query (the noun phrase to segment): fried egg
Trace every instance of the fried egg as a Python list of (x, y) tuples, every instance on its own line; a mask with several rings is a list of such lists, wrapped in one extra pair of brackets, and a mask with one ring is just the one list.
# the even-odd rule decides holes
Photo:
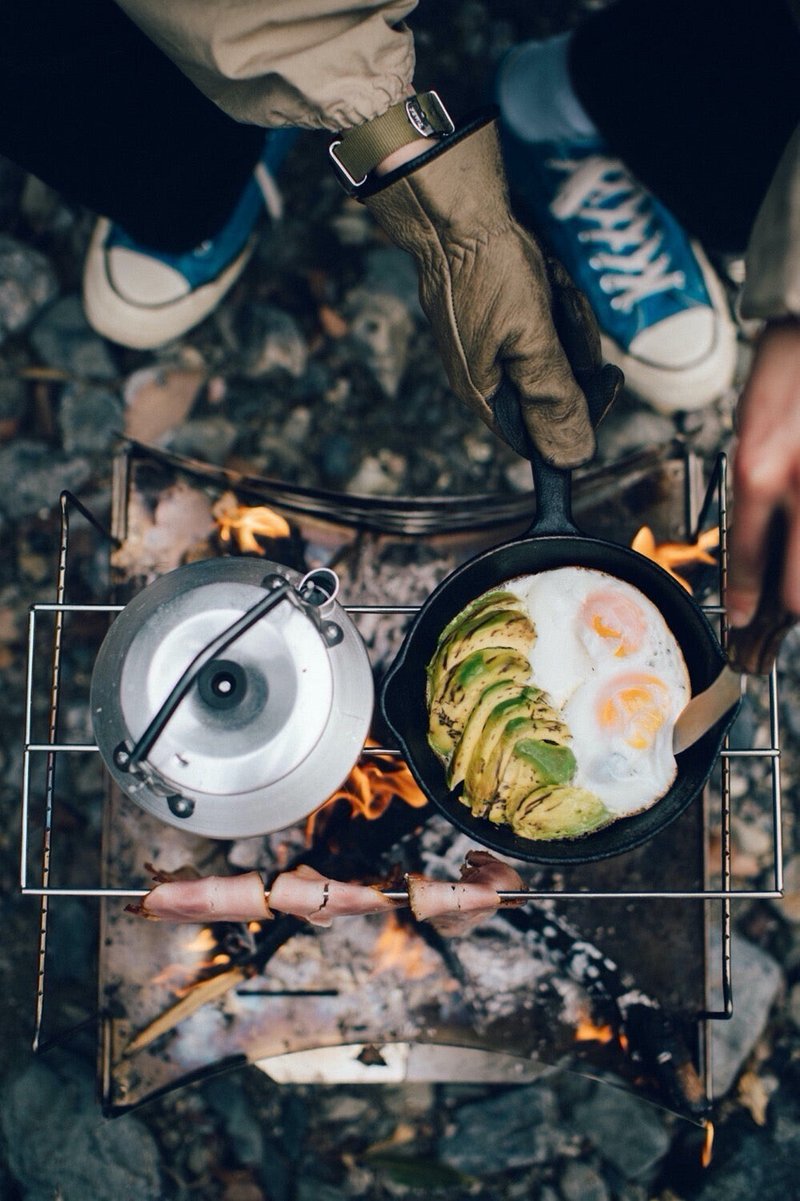
[(546, 692), (561, 710), (571, 733), (577, 769), (573, 784), (596, 794), (617, 817), (648, 808), (669, 789), (678, 770), (672, 750), (672, 726), (692, 694), (688, 673), (680, 647), (657, 607), (633, 586), (602, 571), (570, 566), (515, 579), (506, 586), (524, 603), (539, 633), (531, 654), (532, 683)]

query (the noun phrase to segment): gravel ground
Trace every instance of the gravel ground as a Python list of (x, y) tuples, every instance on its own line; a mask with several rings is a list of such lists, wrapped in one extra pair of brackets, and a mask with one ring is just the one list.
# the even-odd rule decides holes
[[(527, 468), (460, 409), (450, 394), (415, 299), (415, 282), (405, 259), (384, 243), (359, 206), (344, 200), (312, 139), (296, 149), (283, 227), (265, 233), (247, 275), (215, 316), (184, 339), (155, 354), (123, 351), (94, 336), (83, 321), (78, 297), (81, 265), (93, 218), (0, 159), (0, 668), (0, 862), (2, 930), (0, 969), (6, 1011), (0, 1048), (0, 1196), (11, 1201), (331, 1201), (418, 1196), (555, 1201), (781, 1201), (795, 1195), (800, 1133), (800, 831), (793, 818), (800, 728), (800, 636), (791, 635), (782, 654), (781, 685), (784, 746), (786, 896), (783, 902), (739, 902), (735, 915), (735, 1016), (722, 1033), (716, 1155), (711, 1169), (700, 1172), (696, 1129), (619, 1092), (573, 1076), (551, 1076), (524, 1088), (469, 1085), (337, 1087), (278, 1086), (252, 1068), (166, 1095), (130, 1117), (105, 1122), (94, 1099), (94, 1036), (88, 1030), (36, 1059), (29, 1053), (35, 969), (35, 904), (17, 890), (18, 819), (26, 609), (32, 601), (52, 599), (58, 492), (70, 487), (99, 514), (109, 512), (111, 456), (121, 427), (184, 454), (305, 484), (350, 491), (419, 495), (514, 491), (527, 486)], [(473, 102), (499, 55), (520, 37), (562, 29), (591, 3), (442, 0), (416, 17), (422, 80), (437, 79), (458, 112)], [(733, 395), (701, 414), (668, 420), (623, 397), (602, 437), (601, 455), (611, 460), (632, 448), (683, 436), (708, 457), (729, 440)], [(734, 880), (740, 887), (765, 887), (769, 881), (770, 817), (762, 769), (754, 763), (734, 780)], [(75, 1021), (83, 1010), (93, 945), (79, 906), (53, 917), (64, 956), (52, 978), (62, 1015)], [(764, 737), (765, 711), (756, 697), (741, 720), (739, 737)], [(81, 568), (97, 587), (102, 567), (93, 557)], [(89, 773), (74, 786), (88, 798), (97, 793)], [(742, 331), (742, 370), (747, 362), (746, 331)]]

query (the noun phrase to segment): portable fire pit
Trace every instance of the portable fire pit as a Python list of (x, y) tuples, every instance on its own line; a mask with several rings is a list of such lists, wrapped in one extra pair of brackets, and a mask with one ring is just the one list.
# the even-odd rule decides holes
[[(376, 721), (358, 768), (314, 818), (264, 836), (211, 839), (135, 805), (109, 776), (98, 839), (96, 880), (78, 879), (59, 816), (69, 772), (96, 744), (60, 736), (64, 694), (80, 697), (83, 679), (66, 678), (64, 651), (73, 621), (103, 637), (106, 622), (148, 583), (185, 559), (257, 553), (298, 573), (333, 566), (341, 580), (340, 604), (362, 633), (377, 678), (389, 666), (409, 619), (440, 579), (472, 553), (507, 538), (530, 521), (531, 495), (434, 501), (344, 497), (243, 477), (132, 444), (116, 462), (112, 522), (113, 602), (74, 604), (66, 600), (71, 517), (80, 512), (102, 533), (94, 517), (71, 497), (63, 498), (61, 554), (55, 600), (31, 610), (22, 807), (21, 891), (42, 898), (34, 1042), (42, 1040), (48, 946), (50, 898), (72, 896), (102, 906), (98, 973), (101, 1093), (106, 1112), (116, 1114), (210, 1071), (253, 1062), (280, 1082), (474, 1081), (524, 1082), (557, 1065), (604, 1076), (699, 1123), (711, 1097), (710, 1021), (731, 1015), (730, 906), (735, 897), (778, 897), (782, 893), (777, 681), (769, 678), (770, 746), (723, 749), (718, 785), (649, 843), (614, 859), (557, 870), (522, 865), (526, 905), (499, 913), (467, 937), (447, 940), (395, 910), (384, 916), (345, 918), (323, 931), (290, 917), (264, 923), (173, 926), (126, 914), (125, 902), (147, 893), (151, 864), (171, 872), (190, 865), (207, 875), (256, 868), (267, 876), (304, 862), (338, 879), (361, 879), (399, 888), (406, 870), (453, 880), (471, 843), (429, 807)], [(725, 460), (721, 458), (706, 488), (696, 459), (674, 447), (578, 474), (575, 513), (586, 531), (629, 544), (644, 524), (660, 538), (689, 540), (713, 518), (719, 526), (720, 563), (697, 581), (713, 598), (703, 607), (723, 628), (726, 563)], [(756, 892), (731, 888), (731, 772), (739, 756), (764, 756), (770, 763), (772, 789), (774, 889)], [(34, 715), (42, 658), (51, 653), (47, 728), (40, 736)], [(711, 827), (719, 828), (720, 860), (709, 859)], [(178, 534), (158, 513), (178, 504)], [(721, 933), (721, 954), (707, 952), (713, 928)]]

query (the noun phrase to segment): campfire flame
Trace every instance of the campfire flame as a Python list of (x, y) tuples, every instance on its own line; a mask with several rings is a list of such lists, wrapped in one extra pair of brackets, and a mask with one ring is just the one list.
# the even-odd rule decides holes
[[(338, 789), (316, 810), (308, 817), (306, 824), (306, 837), (310, 841), (313, 836), (317, 821), (323, 812), (331, 808), (340, 800), (345, 800), (350, 804), (353, 817), (359, 815), (368, 820), (376, 820), (382, 816), (396, 796), (414, 809), (426, 806), (427, 799), (418, 787), (405, 763), (397, 759), (382, 763), (375, 757), (364, 757), (352, 770), (344, 784)], [(368, 738), (366, 746), (379, 745)]]
[(602, 1043), (609, 1043), (614, 1037), (614, 1032), (611, 1026), (607, 1024), (598, 1026), (587, 1016), (581, 1016), (578, 1021), (575, 1032), (575, 1041), (594, 1041)]
[(654, 534), (648, 526), (642, 526), (632, 540), (631, 548), (662, 566), (681, 586), (691, 593), (692, 588), (689, 582), (673, 568), (700, 563), (715, 565), (717, 560), (709, 551), (719, 545), (719, 529), (715, 526), (700, 534), (693, 543), (656, 542)]
[(262, 548), (257, 540), (257, 535), (267, 538), (287, 537), (290, 533), (290, 527), (286, 519), (266, 506), (251, 506), (240, 505), (234, 493), (229, 491), (221, 496), (212, 508), (212, 513), (218, 524), (220, 540), (224, 543), (234, 542), (239, 550), (244, 553), (261, 553)]
[(373, 974), (395, 969), (407, 979), (422, 979), (436, 971), (437, 966), (425, 943), (416, 933), (401, 924), (395, 914), (390, 913), (382, 930), (374, 946), (374, 963)]
[(705, 1168), (709, 1167), (712, 1161), (713, 1153), (714, 1136), (715, 1132), (713, 1123), (709, 1120), (704, 1123), (705, 1131), (705, 1139), (701, 1154), (701, 1166)]

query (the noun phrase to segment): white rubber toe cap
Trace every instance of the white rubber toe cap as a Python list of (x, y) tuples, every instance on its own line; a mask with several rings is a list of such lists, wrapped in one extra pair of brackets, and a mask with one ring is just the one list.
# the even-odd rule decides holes
[(717, 399), (733, 385), (737, 358), (737, 334), (722, 285), (699, 246), (693, 243), (693, 249), (702, 270), (711, 304), (685, 310), (640, 333), (634, 340), (627, 353), (604, 334), (601, 339), (605, 357), (623, 370), (627, 387), (658, 411), (667, 414), (698, 409)]
[(687, 369), (705, 360), (714, 350), (717, 332), (717, 315), (710, 307), (697, 306), (666, 318), (656, 325), (644, 330), (630, 343), (630, 354), (642, 362), (656, 368), (679, 370)]
[(115, 247), (106, 252), (108, 273), (111, 284), (123, 300), (146, 307), (167, 304), (178, 300), (190, 291), (188, 281), (179, 272), (162, 262), (127, 248)]
[(253, 235), (240, 253), (217, 277), (201, 287), (192, 289), (182, 276), (166, 265), (135, 252), (120, 248), (105, 249), (110, 226), (107, 219), (103, 218), (96, 223), (84, 266), (83, 285), (84, 310), (91, 326), (104, 337), (131, 349), (153, 349), (181, 336), (205, 319), (215, 308), (243, 271), (256, 245), (257, 234)]

